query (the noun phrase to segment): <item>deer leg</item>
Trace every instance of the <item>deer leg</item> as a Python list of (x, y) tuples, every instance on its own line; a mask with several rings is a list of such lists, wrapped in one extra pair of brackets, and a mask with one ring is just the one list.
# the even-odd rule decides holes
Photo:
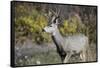
[(63, 63), (67, 63), (70, 58), (72, 54), (71, 52), (68, 52), (67, 55), (64, 60)]
[(64, 52), (62, 53), (60, 54), (62, 55), (60, 55), (62, 63), (63, 63), (64, 60), (66, 56), (66, 53)]
[(66, 56), (66, 52), (64, 51), (57, 51), (61, 59), (62, 62), (62, 64)]
[(83, 62), (87, 61), (86, 60), (86, 51), (87, 50), (83, 51)]
[(86, 50), (84, 49), (80, 55), (80, 57), (84, 63), (86, 60)]

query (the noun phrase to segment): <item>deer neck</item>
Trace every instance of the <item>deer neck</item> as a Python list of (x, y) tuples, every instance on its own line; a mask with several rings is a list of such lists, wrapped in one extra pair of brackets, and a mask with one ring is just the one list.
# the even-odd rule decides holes
[(55, 45), (60, 45), (61, 46), (62, 45), (63, 46), (65, 41), (63, 37), (60, 33), (58, 29), (52, 34), (53, 41), (57, 44)]
[(53, 42), (55, 43), (57, 50), (57, 51), (59, 54), (63, 62), (64, 57), (65, 59), (66, 53), (63, 46), (64, 46), (65, 42), (64, 44), (65, 41), (63, 37), (61, 35), (58, 29), (55, 33), (55, 34), (52, 35)]

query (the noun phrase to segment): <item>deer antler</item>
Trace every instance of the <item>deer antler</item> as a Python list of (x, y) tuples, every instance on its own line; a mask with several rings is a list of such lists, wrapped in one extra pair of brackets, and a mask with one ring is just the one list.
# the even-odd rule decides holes
[(60, 9), (56, 9), (57, 12), (58, 10), (57, 14), (57, 18), (59, 15), (61, 10)]
[(51, 9), (50, 10), (56, 17), (57, 15), (58, 14)]
[(47, 17), (49, 23), (54, 23), (58, 24), (58, 18), (60, 13), (60, 9), (56, 8), (55, 7), (56, 11), (54, 11), (54, 10), (49, 8), (49, 10), (47, 14), (44, 15)]
[[(54, 15), (51, 21), (52, 23), (56, 22), (54, 23), (58, 24), (58, 19), (60, 12), (60, 8), (59, 11), (56, 7), (56, 12), (51, 9), (50, 10)], [(57, 11), (58, 11), (58, 12), (57, 13)]]

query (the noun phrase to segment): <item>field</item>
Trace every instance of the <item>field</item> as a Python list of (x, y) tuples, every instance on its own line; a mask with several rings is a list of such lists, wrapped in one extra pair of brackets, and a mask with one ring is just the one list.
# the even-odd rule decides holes
[[(60, 59), (58, 52), (57, 54), (56, 48), (54, 43), (49, 43), (48, 45), (48, 43), (40, 45), (36, 44), (34, 44), (30, 41), (29, 41), (24, 45), (23, 46), (21, 45), (22, 46), (16, 45), (15, 51), (17, 52), (15, 52), (16, 56), (15, 55), (16, 59), (15, 60), (16, 66), (32, 65), (49, 64), (61, 64), (62, 62), (61, 61), (61, 57)], [(89, 53), (89, 61), (86, 62), (89, 62), (96, 61), (96, 48), (95, 46), (94, 48), (95, 44), (91, 44), (90, 50), (91, 48), (91, 53)], [(68, 63), (82, 62), (82, 61), (79, 56), (80, 55), (73, 55), (70, 59)], [(28, 43), (30, 42), (30, 44), (26, 44)]]

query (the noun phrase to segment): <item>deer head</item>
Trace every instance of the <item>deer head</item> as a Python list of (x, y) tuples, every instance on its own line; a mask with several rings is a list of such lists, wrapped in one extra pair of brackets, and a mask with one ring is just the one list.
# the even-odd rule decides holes
[(59, 14), (60, 10), (58, 13), (55, 13), (52, 9), (51, 11), (53, 14), (51, 21), (50, 21), (48, 26), (44, 27), (44, 29), (43, 29), (45, 32), (50, 33), (53, 35), (55, 35), (55, 32), (59, 29), (57, 28), (59, 23), (58, 24)]

